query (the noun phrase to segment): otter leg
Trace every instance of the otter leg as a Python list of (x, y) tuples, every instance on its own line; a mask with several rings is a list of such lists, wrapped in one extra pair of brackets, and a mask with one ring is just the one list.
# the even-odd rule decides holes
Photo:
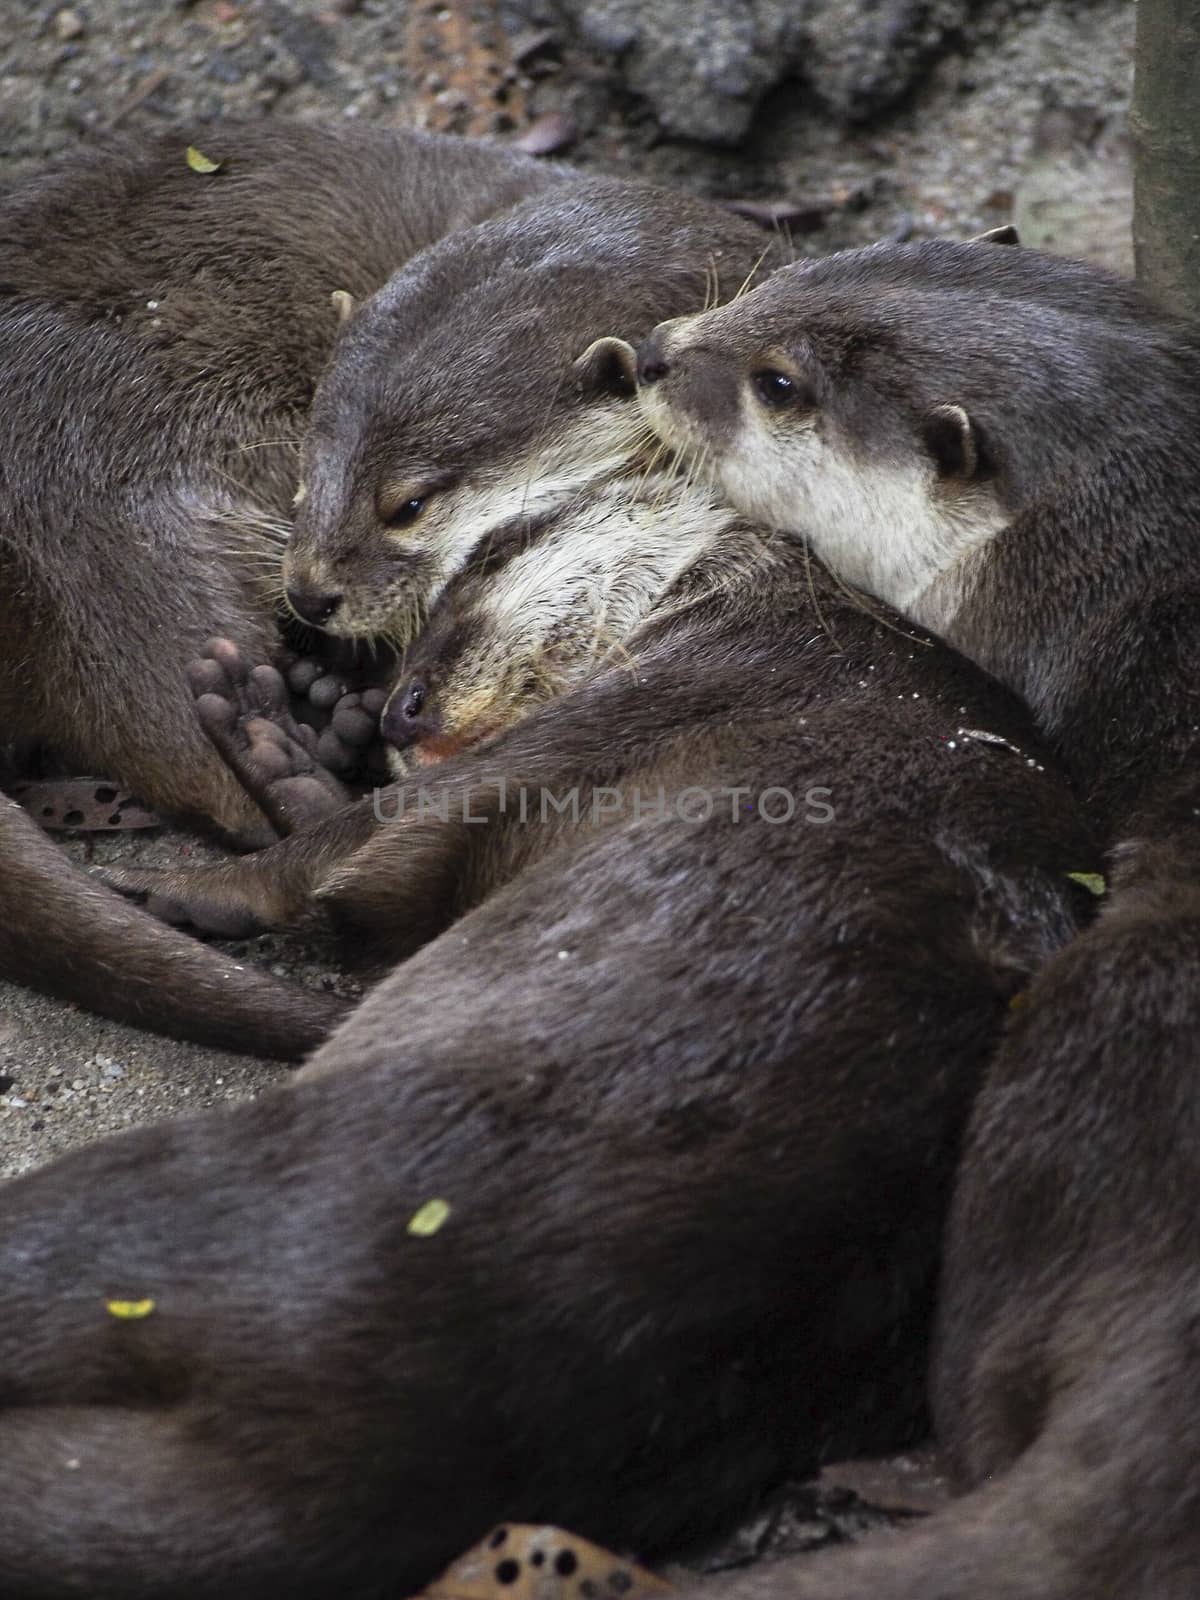
[(103, 880), (120, 893), (141, 902), (146, 910), (160, 920), (216, 937), (245, 937), (265, 929), (293, 927), (312, 911), (314, 892), (338, 865), (365, 844), (379, 824), (370, 801), (359, 801), (337, 814), (254, 855), (209, 866), (176, 868), (112, 867), (105, 872)]
[(201, 658), (189, 665), (188, 674), (201, 726), (234, 774), (270, 821), (284, 836), (299, 831), (334, 813), (350, 800), (347, 789), (319, 760), (319, 739), (314, 730), (297, 722), (291, 715), (285, 678), (274, 666), (262, 665), (250, 668), (242, 651), (229, 639), (212, 639)]
[(250, 1053), (296, 1059), (312, 1049), (346, 1012), (342, 1002), (277, 980), (250, 967), (240, 967), (218, 953), (160, 925), (106, 890), (96, 879), (76, 869), (15, 804), (0, 795), (0, 976), (75, 1002), (101, 1014), (177, 1037)]

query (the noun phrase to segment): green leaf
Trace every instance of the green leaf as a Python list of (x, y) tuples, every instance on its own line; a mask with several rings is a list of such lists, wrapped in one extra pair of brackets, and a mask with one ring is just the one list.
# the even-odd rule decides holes
[(110, 1315), (120, 1320), (140, 1320), (150, 1315), (155, 1310), (155, 1302), (151, 1297), (135, 1301), (121, 1300), (110, 1300), (106, 1302), (106, 1308)]
[(407, 1231), (410, 1235), (418, 1237), (429, 1237), (438, 1232), (450, 1216), (451, 1207), (445, 1200), (436, 1198), (430, 1200), (420, 1207), (407, 1225)]
[(223, 164), (219, 161), (213, 161), (194, 146), (188, 146), (186, 152), (186, 159), (188, 167), (193, 171), (200, 174), (212, 174), (218, 172)]
[(1107, 887), (1105, 878), (1101, 874), (1082, 872), (1071, 872), (1066, 875), (1070, 880), (1080, 885), (1096, 897), (1104, 897)]

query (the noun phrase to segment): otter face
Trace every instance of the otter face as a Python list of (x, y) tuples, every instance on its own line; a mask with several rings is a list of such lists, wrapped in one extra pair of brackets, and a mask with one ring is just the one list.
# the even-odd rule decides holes
[[(590, 388), (571, 363), (579, 348), (548, 349), (535, 319), (517, 316), (484, 346), (467, 338), (438, 360), (365, 375), (349, 350), (334, 367), (318, 394), (303, 460), (304, 485), (285, 562), (285, 585), (291, 607), (305, 620), (338, 635), (384, 637), (400, 648), (411, 640), (448, 582), (474, 560), (531, 537), (544, 522), (624, 469), (647, 430), (629, 396), (633, 395), (631, 348), (623, 394)], [(359, 316), (372, 323), (382, 315), (368, 306)]]
[(632, 359), (577, 362), (613, 327), (640, 337), (668, 312), (701, 304), (715, 284), (736, 285), (761, 254), (761, 238), (744, 224), (684, 198), (588, 179), (561, 196), (540, 197), (500, 219), (449, 237), (410, 262), (356, 312), (341, 303), (344, 320), (328, 369), (316, 391), (300, 467), (303, 486), (283, 575), (290, 603), (301, 617), (331, 632), (409, 642), (450, 579), (494, 550), (529, 541), (544, 523), (626, 470), (648, 430), (633, 401)]
[(639, 351), (639, 399), (644, 415), (662, 439), (715, 481), (737, 509), (756, 520), (803, 536), (840, 576), (932, 627), (944, 627), (960, 603), (972, 558), (1013, 518), (1007, 484), (970, 399), (976, 384), (943, 321), (922, 322), (919, 290), (836, 286), (808, 265), (784, 268), (759, 288), (728, 306), (661, 324)]
[(572, 688), (606, 660), (621, 660), (621, 646), (687, 570), (727, 539), (743, 553), (747, 535), (733, 533), (737, 519), (702, 486), (686, 486), (668, 469), (630, 472), (549, 521), (528, 545), (453, 581), (441, 596), (417, 642), (407, 654), (403, 674), (383, 713), (382, 729), (395, 775), (441, 760), (514, 724), (542, 703)]

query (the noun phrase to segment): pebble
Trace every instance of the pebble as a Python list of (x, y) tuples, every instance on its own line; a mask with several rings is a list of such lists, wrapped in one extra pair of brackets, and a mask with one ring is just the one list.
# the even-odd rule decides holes
[(58, 12), (54, 19), (54, 31), (58, 40), (64, 43), (81, 37), (85, 32), (85, 24), (77, 12), (69, 9), (63, 9)]

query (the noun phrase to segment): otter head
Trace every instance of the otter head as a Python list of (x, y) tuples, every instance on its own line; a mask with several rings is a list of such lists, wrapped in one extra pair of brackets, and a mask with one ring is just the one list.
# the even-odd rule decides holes
[(1133, 295), (1130, 287), (1081, 265), (980, 242), (931, 241), (909, 246), (879, 246), (785, 268), (732, 304), (660, 325), (639, 352), (640, 402), (659, 435), (701, 467), (743, 513), (804, 536), (838, 574), (930, 626), (947, 631), (991, 542), (1023, 508), (1080, 470), (1110, 441), (1105, 419), (1128, 376)]
[(839, 576), (929, 623), (925, 604), (940, 579), (1010, 521), (986, 433), (948, 372), (946, 353), (922, 350), (894, 293), (870, 296), (817, 281), (811, 267), (785, 268), (759, 289), (725, 307), (661, 324), (639, 351), (640, 402), (646, 418), (664, 440), (700, 466), (743, 513), (774, 527), (803, 535)]
[(733, 513), (716, 501), (711, 490), (685, 480), (672, 466), (641, 462), (626, 474), (612, 478), (596, 493), (555, 513), (525, 542), (492, 550), (487, 561), (450, 581), (406, 657), (402, 674), (384, 710), (381, 726), (394, 775), (439, 761), (502, 731), (609, 662), (628, 661), (624, 643), (670, 594), (681, 602), (703, 591), (710, 571), (724, 582), (731, 570), (745, 565), (747, 550), (760, 551)]
[(732, 289), (761, 253), (761, 237), (746, 225), (699, 203), (601, 180), (586, 180), (563, 196), (539, 196), (498, 220), (452, 235), (408, 264), (346, 321), (314, 400), (302, 462), (295, 528), (285, 562), (285, 585), (292, 608), (305, 620), (338, 634), (384, 636), (404, 646), (452, 577), (496, 548), (531, 538), (544, 522), (627, 468), (647, 430), (633, 401), (633, 366), (619, 342), (603, 340), (614, 328), (640, 338), (663, 316), (703, 304), (715, 277)]

